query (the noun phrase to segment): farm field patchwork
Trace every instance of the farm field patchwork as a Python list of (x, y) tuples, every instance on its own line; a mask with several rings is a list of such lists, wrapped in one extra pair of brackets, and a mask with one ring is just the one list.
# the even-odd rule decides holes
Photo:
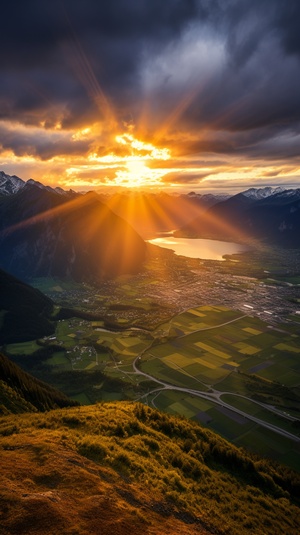
[[(87, 386), (88, 374), (80, 389), (72, 397), (85, 404), (99, 400), (127, 399), (138, 400), (152, 404), (159, 409), (193, 419), (218, 432), (236, 444), (256, 448), (262, 453), (278, 459), (287, 454), (289, 464), (300, 469), (300, 461), (296, 454), (299, 443), (264, 428), (250, 420), (253, 416), (287, 431), (293, 435), (300, 435), (300, 428), (294, 423), (300, 412), (300, 338), (296, 329), (284, 324), (277, 328), (255, 317), (221, 306), (204, 306), (188, 310), (159, 325), (149, 333), (135, 327), (118, 332), (104, 329), (102, 321), (90, 321), (74, 318), (58, 321), (55, 336), (35, 342), (8, 345), (6, 350), (13, 355), (30, 355), (44, 347), (55, 348), (44, 363), (53, 373), (53, 378), (66, 371), (89, 374), (92, 385)], [(251, 399), (275, 407), (282, 412), (282, 416), (276, 415), (265, 408), (254, 403)], [(214, 394), (219, 403), (210, 398), (202, 398), (188, 393), (189, 388), (203, 396)], [(98, 370), (104, 373), (108, 381), (97, 381), (94, 377)], [(166, 384), (167, 389), (152, 381), (151, 377)], [(134, 370), (133, 364), (137, 357), (138, 371)], [(180, 391), (172, 390), (172, 385), (185, 390)], [(284, 413), (291, 414), (291, 421), (285, 418)], [(244, 399), (231, 394), (242, 394)], [(222, 401), (233, 408), (222, 406)], [(244, 414), (238, 414), (235, 409), (241, 410)], [(149, 377), (140, 374), (145, 372)]]
[[(300, 383), (299, 364), (300, 337), (282, 328), (274, 329), (259, 319), (248, 316), (228, 314), (226, 309), (215, 311), (216, 307), (202, 307), (194, 310), (198, 313), (193, 314), (189, 311), (179, 315), (168, 324), (186, 333), (177, 337), (170, 329), (170, 336), (168, 341), (145, 351), (140, 364), (140, 369), (165, 382), (204, 392), (230, 392), (244, 394), (248, 399), (222, 395), (221, 399), (247, 414), (286, 430), (295, 435), (299, 435), (299, 428), (293, 422), (281, 417), (258, 405), (248, 398), (260, 396), (263, 403), (278, 406), (284, 413), (288, 407), (294, 417), (299, 416), (300, 404), (299, 388)], [(177, 395), (181, 401), (169, 399), (171, 393), (163, 391), (160, 395), (156, 395), (154, 402), (155, 406), (172, 413), (176, 412), (189, 418), (197, 419), (237, 444), (242, 445), (248, 441), (254, 444), (256, 433), (260, 426), (232, 411), (210, 402), (199, 411), (192, 410), (182, 393)], [(280, 442), (285, 450), (293, 453), (300, 445), (281, 435)], [(272, 448), (268, 442), (264, 442), (262, 451), (275, 458), (278, 452), (276, 448)], [(198, 329), (194, 320), (190, 322), (191, 316), (199, 318)], [(285, 392), (277, 387), (278, 378)], [(269, 431), (276, 443), (277, 437), (274, 432)], [(167, 323), (163, 329), (168, 330)], [(252, 376), (254, 384), (250, 384)], [(203, 327), (204, 322), (209, 328)]]
[[(184, 375), (200, 376), (204, 382), (217, 388), (218, 382), (233, 372), (255, 373), (258, 377), (274, 380), (279, 377), (285, 377), (287, 386), (300, 386), (300, 376), (299, 372), (300, 362), (298, 355), (300, 351), (299, 336), (293, 335), (282, 329), (276, 330), (257, 318), (246, 316), (216, 307), (202, 307), (194, 310), (198, 314), (192, 314), (190, 310), (177, 316), (169, 322), (170, 327), (176, 325), (180, 331), (185, 331), (185, 335), (177, 336), (167, 342), (151, 348), (151, 352), (144, 354), (142, 364), (142, 370), (149, 357), (159, 359), (164, 365), (177, 370)], [(191, 316), (201, 318), (198, 324), (190, 321)], [(206, 323), (210, 327), (203, 327), (203, 315)], [(167, 329), (166, 323), (163, 329)]]

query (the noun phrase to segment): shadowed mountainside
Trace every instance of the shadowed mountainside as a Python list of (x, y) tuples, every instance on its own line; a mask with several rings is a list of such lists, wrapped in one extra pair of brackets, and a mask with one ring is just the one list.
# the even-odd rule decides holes
[(120, 274), (136, 272), (140, 269), (145, 256), (146, 245), (142, 239), (130, 225), (112, 212), (106, 205), (102, 204), (96, 194), (66, 196), (31, 185), (27, 185), (16, 194), (0, 197), (0, 243), (1, 251), (0, 266), (14, 275), (24, 280), (37, 276), (45, 276), (70, 277), (78, 281), (93, 281), (116, 276)]
[(262, 240), (285, 247), (294, 248), (300, 247), (300, 190), (284, 190), (268, 197), (260, 199), (249, 197), (242, 193), (215, 205), (188, 224), (182, 227), (175, 235), (180, 236), (233, 240), (243, 240), (249, 237)]
[(4, 414), (13, 413), (43, 411), (57, 408), (78, 405), (75, 401), (69, 399), (65, 395), (49, 385), (40, 381), (24, 371), (11, 361), (7, 357), (0, 353), (0, 413)]
[(38, 290), (33, 288), (0, 269), (0, 345), (3, 344), (35, 339), (43, 336), (52, 334), (56, 328), (51, 320), (51, 314), (54, 306), (52, 301)]

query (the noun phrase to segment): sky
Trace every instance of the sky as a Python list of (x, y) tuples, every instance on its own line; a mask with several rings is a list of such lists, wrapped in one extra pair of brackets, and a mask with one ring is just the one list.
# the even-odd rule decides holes
[(124, 188), (154, 189), (178, 192), (240, 191), (249, 187), (278, 186), (300, 188), (300, 0), (108, 0), (10, 0), (1, 6), (0, 59), (0, 170), (27, 180), (31, 178), (52, 186), (82, 190), (113, 191)]

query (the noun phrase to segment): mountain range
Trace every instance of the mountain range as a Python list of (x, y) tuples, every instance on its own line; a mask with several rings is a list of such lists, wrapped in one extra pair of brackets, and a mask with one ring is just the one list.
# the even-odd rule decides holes
[[(192, 192), (188, 194), (174, 195), (163, 193), (132, 192), (109, 195), (94, 193), (94, 202), (102, 203), (118, 216), (131, 225), (139, 235), (145, 238), (153, 237), (156, 233), (173, 231), (175, 228), (177, 236), (201, 237), (232, 240), (241, 240), (252, 237), (285, 247), (300, 247), (300, 189), (287, 189), (280, 187), (252, 188), (232, 196), (224, 194), (201, 194)], [(16, 176), (10, 176), (1, 171), (0, 176), (0, 226), (3, 205), (10, 204), (8, 198), (22, 192), (25, 196), (24, 202), (21, 196), (14, 209), (17, 214), (20, 210), (20, 203), (36, 204), (38, 195), (34, 191), (44, 192), (44, 204), (47, 193), (52, 195), (52, 201), (54, 205), (76, 199), (79, 204), (86, 204), (86, 195), (78, 194), (71, 190), (66, 191), (59, 187), (51, 188), (31, 179), (26, 182)], [(36, 206), (34, 216), (42, 210), (44, 206)], [(70, 263), (64, 271), (70, 273)], [(24, 193), (29, 190), (31, 191), (29, 196)], [(140, 266), (139, 255), (136, 262)], [(128, 267), (127, 270), (131, 271), (133, 267)], [(52, 202), (48, 199), (48, 205)]]
[(65, 191), (64, 189), (59, 187), (53, 188), (49, 186), (45, 186), (38, 181), (31, 179), (25, 182), (24, 180), (20, 178), (15, 175), (11, 176), (7, 174), (0, 170), (0, 195), (9, 195), (14, 194), (21, 190), (27, 185), (33, 185), (42, 189), (62, 194), (63, 195), (71, 195), (75, 193), (73, 190)]

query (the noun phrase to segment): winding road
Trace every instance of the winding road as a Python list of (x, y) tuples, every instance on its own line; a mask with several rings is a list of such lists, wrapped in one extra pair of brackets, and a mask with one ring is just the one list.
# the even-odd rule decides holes
[[(160, 385), (160, 387), (151, 391), (139, 398), (139, 400), (157, 392), (157, 396), (162, 390), (170, 390), (177, 391), (196, 396), (221, 406), (267, 429), (296, 442), (300, 443), (300, 437), (297, 436), (273, 424), (260, 419), (237, 408), (225, 402), (221, 398), (225, 395), (230, 395), (240, 397), (258, 405), (279, 416), (291, 421), (297, 421), (297, 418), (284, 413), (272, 406), (256, 401), (244, 396), (230, 392), (220, 392), (213, 389), (209, 384), (210, 392), (201, 392), (197, 390), (185, 387), (180, 387), (158, 379), (152, 375), (143, 371), (138, 367), (138, 363), (141, 361), (142, 357), (153, 346), (153, 340), (150, 345), (145, 348), (135, 359), (133, 362), (133, 373), (141, 375), (154, 382)], [(243, 315), (234, 319), (216, 326), (202, 328), (187, 334), (176, 337), (181, 339), (186, 336), (202, 331), (211, 329), (215, 329), (228, 324), (239, 320), (248, 315)]]

